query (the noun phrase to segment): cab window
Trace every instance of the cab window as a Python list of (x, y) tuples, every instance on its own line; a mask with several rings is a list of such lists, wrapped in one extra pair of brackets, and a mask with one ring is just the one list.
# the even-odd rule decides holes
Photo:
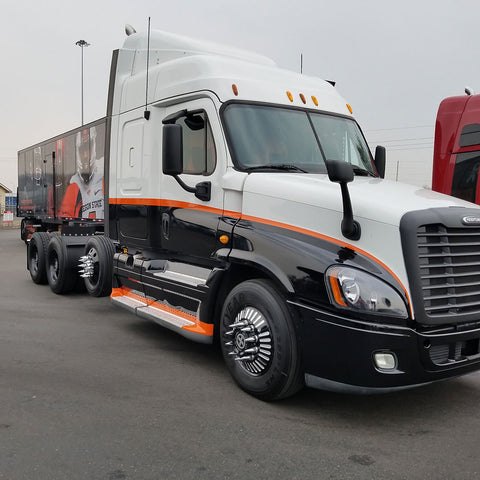
[(210, 124), (207, 116), (205, 112), (198, 112), (194, 113), (190, 113), (178, 119), (175, 123), (182, 125), (183, 145), (183, 173), (197, 175), (210, 175), (215, 170), (216, 162), (216, 151)]

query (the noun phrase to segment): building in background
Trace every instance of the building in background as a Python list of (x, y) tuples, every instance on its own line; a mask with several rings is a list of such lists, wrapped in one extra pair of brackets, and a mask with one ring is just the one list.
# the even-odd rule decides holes
[(4, 185), (0, 183), (0, 214), (3, 215), (4, 210), (5, 212), (5, 207), (6, 203), (5, 200), (6, 194), (11, 194), (12, 192), (9, 188)]

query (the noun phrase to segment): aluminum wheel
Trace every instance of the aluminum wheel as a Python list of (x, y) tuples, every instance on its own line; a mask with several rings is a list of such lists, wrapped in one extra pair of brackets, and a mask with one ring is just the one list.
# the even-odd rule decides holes
[(52, 281), (56, 282), (58, 281), (59, 273), (59, 262), (58, 257), (56, 254), (52, 254), (50, 260), (49, 271), (50, 269), (50, 277)]

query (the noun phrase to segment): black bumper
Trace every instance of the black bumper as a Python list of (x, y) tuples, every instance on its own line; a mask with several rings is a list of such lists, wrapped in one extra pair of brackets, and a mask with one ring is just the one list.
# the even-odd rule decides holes
[[(301, 338), (306, 383), (310, 386), (323, 389), (361, 393), (371, 393), (398, 390), (466, 374), (480, 369), (480, 328), (462, 331), (443, 329), (434, 333), (423, 333), (407, 327), (392, 326), (382, 322), (381, 318), (375, 323), (356, 320), (316, 309), (293, 302), (300, 317), (299, 325)], [(374, 361), (374, 355), (378, 352), (392, 353), (396, 359), (396, 368), (388, 371), (377, 368)]]

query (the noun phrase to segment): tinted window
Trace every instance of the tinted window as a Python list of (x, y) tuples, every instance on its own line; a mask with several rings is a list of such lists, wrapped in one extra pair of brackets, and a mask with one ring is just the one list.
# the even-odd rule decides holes
[(480, 152), (468, 152), (458, 154), (456, 160), (452, 185), (451, 195), (471, 202), (475, 203), (476, 197), (477, 182), (478, 178), (480, 162)]
[(179, 119), (176, 123), (182, 125), (183, 145), (183, 173), (201, 175), (210, 175), (214, 171), (216, 163), (216, 153), (211, 128), (205, 112), (201, 112), (188, 115)]

